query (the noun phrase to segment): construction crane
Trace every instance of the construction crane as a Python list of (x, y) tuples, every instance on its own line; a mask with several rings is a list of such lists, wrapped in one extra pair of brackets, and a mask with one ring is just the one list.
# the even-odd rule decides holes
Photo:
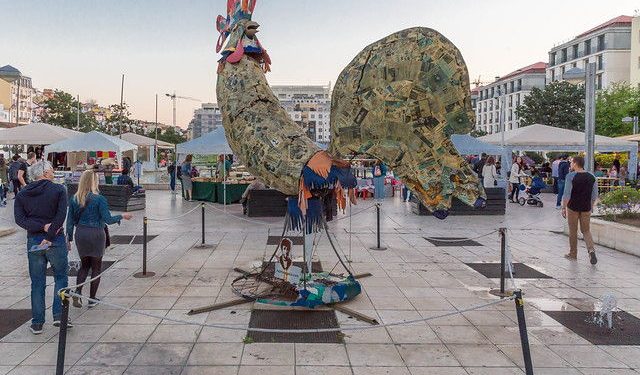
[(477, 88), (485, 84), (487, 84), (491, 82), (481, 80), (481, 76), (479, 75), (477, 79), (474, 81), (470, 83), (472, 83), (476, 86), (474, 87)]
[(173, 125), (174, 129), (177, 126), (176, 121), (176, 103), (178, 99), (188, 100), (192, 101), (201, 102), (203, 101), (196, 98), (181, 96), (176, 95), (175, 90), (173, 94), (164, 94), (172, 100), (173, 108)]

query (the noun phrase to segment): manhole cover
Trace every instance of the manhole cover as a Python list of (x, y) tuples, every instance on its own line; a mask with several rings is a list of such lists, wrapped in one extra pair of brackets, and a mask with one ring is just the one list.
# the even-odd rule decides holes
[[(522, 263), (513, 263), (513, 277), (520, 279), (550, 279), (553, 278), (528, 266)], [(468, 266), (488, 278), (500, 278), (501, 263), (464, 263)], [(505, 277), (511, 277), (508, 273), (508, 269), (505, 269), (506, 273)]]
[(325, 310), (311, 311), (285, 311), (263, 310), (252, 310), (247, 336), (252, 342), (271, 343), (343, 343), (342, 334), (338, 331), (333, 332), (311, 333), (282, 333), (260, 332), (252, 331), (251, 328), (285, 329), (309, 329), (332, 328), (339, 328), (338, 320), (334, 311)]
[(483, 246), (483, 245), (473, 240), (467, 238), (461, 237), (424, 237), (424, 239), (428, 241), (437, 247), (454, 246)]
[[(304, 238), (301, 236), (286, 236), (286, 238), (288, 238), (292, 241), (293, 245), (303, 245), (304, 243)], [(267, 245), (277, 245), (281, 242), (281, 237), (279, 236), (268, 236)]]
[[(68, 276), (77, 276), (79, 268), (80, 268), (80, 261), (76, 260), (74, 261), (69, 261), (69, 267)], [(103, 261), (102, 264), (102, 272), (104, 272), (105, 271), (115, 263), (115, 261)], [(55, 276), (51, 267), (48, 267), (46, 271), (46, 275), (49, 276)], [(91, 277), (89, 273), (89, 278)]]
[[(110, 240), (111, 244), (143, 244), (143, 235), (111, 235)], [(152, 240), (158, 236), (156, 235), (147, 235), (147, 244)], [(132, 241), (133, 238), (133, 243)]]
[(21, 309), (0, 309), (0, 316), (2, 316), (2, 319), (0, 319), (0, 339), (4, 337), (31, 319), (31, 310)]
[(609, 330), (606, 320), (602, 326), (595, 323), (596, 312), (575, 311), (542, 311), (546, 314), (583, 338), (595, 345), (640, 345), (640, 319), (624, 311), (614, 311), (612, 314), (613, 328)]

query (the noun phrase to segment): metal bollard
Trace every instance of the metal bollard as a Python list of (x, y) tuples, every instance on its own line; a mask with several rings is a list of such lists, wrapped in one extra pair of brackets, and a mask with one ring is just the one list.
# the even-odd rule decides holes
[(68, 326), (69, 308), (69, 302), (68, 297), (65, 296), (64, 292), (60, 292), (60, 297), (62, 301), (62, 314), (60, 322), (60, 326), (58, 347), (57, 358), (56, 371), (56, 375), (64, 375), (64, 368), (66, 349), (66, 343)]
[(205, 215), (206, 213), (205, 208), (205, 204), (203, 201), (201, 204), (201, 233), (202, 231), (201, 238), (201, 244), (195, 246), (195, 248), (202, 249), (212, 248), (214, 246), (206, 244), (205, 233)]
[(515, 297), (516, 295), (515, 302), (519, 328), (524, 361), (525, 367), (525, 371), (526, 375), (534, 375), (533, 366), (531, 356), (527, 330), (526, 325), (524, 309), (524, 301), (522, 297), (522, 290), (514, 291)]
[(145, 216), (143, 219), (143, 257), (142, 272), (134, 274), (134, 277), (139, 278), (146, 278), (155, 276), (155, 272), (147, 272), (147, 254), (148, 232), (148, 218)]
[(387, 248), (381, 246), (381, 205), (380, 203), (376, 203), (376, 212), (377, 240), (377, 245), (376, 247), (372, 247), (369, 249), (376, 250), (386, 250)]
[(511, 296), (514, 292), (505, 290), (506, 276), (506, 242), (507, 228), (500, 228), (499, 233), (501, 241), (501, 252), (500, 275), (500, 289), (498, 290), (494, 289), (490, 290), (491, 294), (501, 297)]

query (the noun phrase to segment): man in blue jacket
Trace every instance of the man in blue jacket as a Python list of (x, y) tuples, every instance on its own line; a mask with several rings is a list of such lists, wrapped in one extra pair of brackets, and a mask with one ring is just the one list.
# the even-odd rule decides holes
[(14, 206), (15, 223), (27, 231), (27, 251), (31, 284), (31, 300), (32, 318), (31, 331), (35, 334), (40, 334), (45, 320), (45, 296), (47, 263), (51, 264), (55, 281), (55, 291), (52, 309), (54, 326), (59, 326), (62, 312), (62, 304), (57, 291), (68, 286), (68, 250), (63, 229), (67, 208), (67, 193), (64, 186), (53, 183), (54, 173), (51, 164), (46, 161), (38, 161), (29, 170), (32, 183), (24, 187), (17, 195)]

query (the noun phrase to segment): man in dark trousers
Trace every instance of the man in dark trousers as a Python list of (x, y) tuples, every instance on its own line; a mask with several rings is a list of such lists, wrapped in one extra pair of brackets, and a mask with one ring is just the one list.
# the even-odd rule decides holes
[(556, 209), (560, 209), (561, 207), (565, 186), (567, 174), (570, 172), (570, 164), (568, 160), (568, 155), (565, 154), (561, 156), (560, 164), (559, 162), (558, 167), (558, 174), (557, 185), (558, 189), (557, 196)]
[(577, 231), (579, 224), (590, 258), (591, 265), (595, 265), (597, 261), (594, 244), (590, 230), (590, 224), (591, 212), (594, 204), (598, 197), (598, 188), (595, 176), (584, 170), (584, 158), (577, 156), (572, 158), (571, 165), (572, 171), (566, 177), (565, 186), (562, 204), (562, 215), (568, 220), (569, 232), (570, 252), (564, 256), (568, 259), (573, 260), (577, 260)]
[(29, 265), (29, 273), (31, 281), (31, 302), (32, 318), (31, 331), (36, 335), (42, 333), (45, 320), (45, 296), (47, 263), (51, 264), (54, 275), (55, 289), (52, 309), (54, 326), (59, 326), (62, 313), (62, 304), (57, 291), (68, 286), (68, 251), (65, 235), (62, 227), (66, 217), (67, 209), (67, 192), (63, 185), (53, 183), (54, 173), (53, 168), (48, 161), (39, 161), (30, 167), (30, 177), (33, 182), (24, 187), (17, 195), (14, 207), (15, 223), (27, 231), (27, 253)]

